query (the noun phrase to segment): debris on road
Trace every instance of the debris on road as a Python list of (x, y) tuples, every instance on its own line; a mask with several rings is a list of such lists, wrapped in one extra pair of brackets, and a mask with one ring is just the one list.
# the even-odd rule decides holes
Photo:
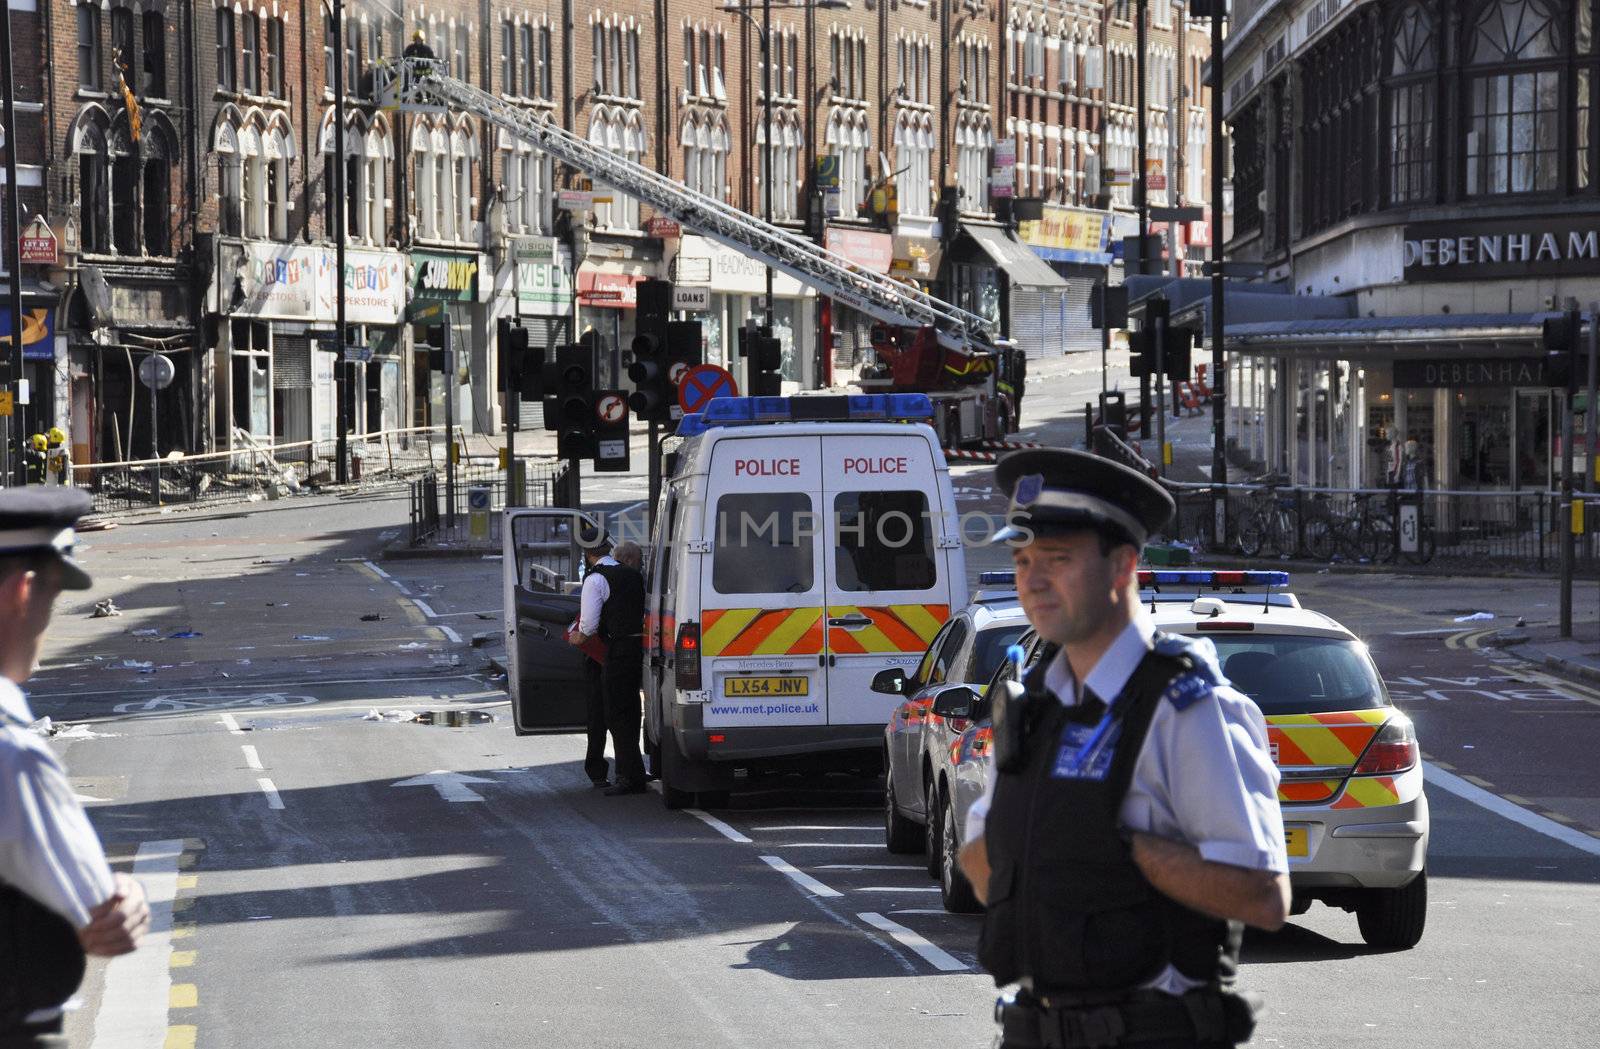
[(402, 722), (409, 722), (415, 720), (418, 716), (415, 711), (397, 709), (381, 712), (374, 707), (361, 717), (363, 721)]
[(152, 671), (154, 666), (153, 661), (139, 661), (131, 659), (123, 659), (121, 667), (112, 669), (134, 669), (142, 671)]
[(303, 634), (294, 636), (295, 641), (330, 641), (333, 639), (329, 636), (321, 635), (307, 635)]
[(204, 637), (203, 633), (190, 630), (186, 630), (173, 633), (167, 636), (170, 639), (190, 639)]
[(474, 633), (471, 639), (471, 647), (482, 647), (496, 638), (496, 634), (485, 632)]
[(385, 617), (378, 613), (369, 613), (361, 616), (360, 619), (363, 622), (375, 622), (383, 620)]
[(152, 628), (143, 628), (133, 630), (129, 633), (134, 636), (149, 637), (155, 637), (159, 636), (159, 630)]
[(106, 598), (96, 604), (90, 618), (102, 618), (119, 616), (123, 614), (111, 598)]
[(489, 723), (496, 720), (495, 715), (485, 710), (451, 710), (447, 711), (426, 711), (416, 715), (412, 720), (416, 723), (449, 727), (463, 727), (467, 725)]
[(29, 724), (28, 729), (37, 733), (42, 736), (49, 736), (53, 735), (55, 731), (51, 718), (47, 716), (38, 719)]
[(1466, 622), (1489, 621), (1495, 618), (1494, 613), (1484, 612), (1480, 611), (1465, 615), (1457, 616), (1454, 621), (1458, 623)]

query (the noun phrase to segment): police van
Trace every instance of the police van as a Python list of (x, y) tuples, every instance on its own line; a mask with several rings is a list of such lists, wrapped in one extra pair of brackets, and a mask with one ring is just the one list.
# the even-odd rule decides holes
[[(921, 393), (880, 395), (720, 398), (680, 422), (681, 445), (669, 455), (648, 554), (644, 681), (646, 743), (668, 807), (713, 802), (773, 771), (878, 770), (882, 732), (897, 699), (871, 689), (881, 670), (913, 668), (952, 611), (967, 602), (961, 523), (940, 444), (928, 423), (933, 407)], [(583, 726), (582, 660), (561, 635), (577, 616), (580, 514), (567, 509), (507, 510), (504, 532), (509, 686), (517, 732), (571, 731)]]

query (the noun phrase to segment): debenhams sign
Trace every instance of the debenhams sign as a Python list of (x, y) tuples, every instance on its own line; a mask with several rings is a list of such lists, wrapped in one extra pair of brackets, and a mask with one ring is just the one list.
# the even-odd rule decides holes
[(1405, 227), (1402, 260), (1404, 279), (1409, 282), (1490, 279), (1600, 273), (1600, 218), (1501, 220), (1486, 222), (1436, 223)]

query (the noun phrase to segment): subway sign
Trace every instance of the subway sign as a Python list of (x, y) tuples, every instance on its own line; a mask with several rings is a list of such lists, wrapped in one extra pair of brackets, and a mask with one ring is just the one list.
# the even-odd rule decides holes
[(465, 255), (413, 252), (411, 256), (413, 271), (413, 287), (417, 297), (469, 302), (477, 301), (479, 270), (479, 256), (475, 254)]

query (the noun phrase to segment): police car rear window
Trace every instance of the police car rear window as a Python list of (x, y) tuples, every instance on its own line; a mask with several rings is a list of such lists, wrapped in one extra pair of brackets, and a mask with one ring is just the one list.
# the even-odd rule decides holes
[(1377, 708), (1388, 705), (1388, 696), (1368, 653), (1360, 643), (1338, 638), (1258, 634), (1247, 636), (1212, 636), (1223, 673), (1239, 691), (1246, 693), (1266, 715), (1317, 713)]
[(1004, 659), (1007, 649), (1021, 638), (1027, 628), (1025, 623), (1010, 626), (994, 627), (981, 631), (976, 637), (970, 680), (986, 683)]
[(814, 586), (813, 538), (816, 526), (810, 495), (803, 493), (772, 493), (727, 494), (718, 499), (712, 576), (713, 588), (720, 594), (779, 593), (805, 593)]
[(931, 589), (936, 581), (933, 545), (926, 496), (920, 491), (841, 492), (834, 499), (835, 562), (836, 586), (843, 591), (894, 591)]

